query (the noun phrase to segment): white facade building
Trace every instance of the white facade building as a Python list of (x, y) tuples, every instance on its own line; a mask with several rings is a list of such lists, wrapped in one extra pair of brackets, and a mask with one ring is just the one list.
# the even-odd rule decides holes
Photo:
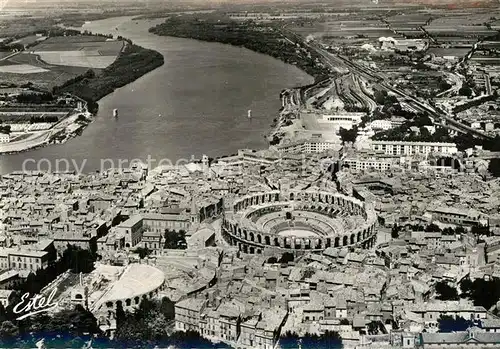
[(322, 119), (318, 120), (321, 123), (325, 123), (332, 124), (337, 131), (341, 128), (347, 129), (349, 130), (353, 128), (353, 126), (358, 125), (361, 121), (361, 120), (365, 113), (357, 112), (347, 112), (349, 113), (329, 114), (322, 115)]
[(370, 123), (370, 128), (376, 130), (388, 130), (392, 128), (393, 127), (393, 123), (389, 120), (375, 120)]
[(420, 154), (428, 155), (430, 152), (447, 155), (452, 155), (457, 153), (458, 151), (456, 144), (454, 143), (415, 142), (397, 141), (380, 141), (372, 140), (371, 149), (375, 151), (380, 151), (388, 155), (399, 155), (410, 156)]
[(342, 165), (348, 165), (351, 170), (358, 171), (367, 170), (372, 169), (378, 171), (388, 171), (394, 166), (394, 162), (392, 161), (382, 159), (378, 159), (374, 157), (370, 158), (358, 158), (352, 157), (350, 158), (346, 158), (342, 160)]
[(323, 140), (317, 140), (319, 141), (311, 140), (302, 140), (298, 141), (295, 141), (287, 144), (283, 144), (277, 147), (278, 151), (283, 154), (285, 153), (290, 154), (313, 153), (321, 153), (328, 150), (339, 150), (340, 146), (338, 142), (330, 142)]
[(10, 135), (7, 133), (0, 133), (0, 143), (8, 143), (10, 140)]

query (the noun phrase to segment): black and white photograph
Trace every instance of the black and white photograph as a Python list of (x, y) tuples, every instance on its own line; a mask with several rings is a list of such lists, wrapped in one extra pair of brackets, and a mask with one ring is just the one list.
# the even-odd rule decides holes
[(0, 349), (479, 349), (500, 347), (500, 0), (0, 0)]

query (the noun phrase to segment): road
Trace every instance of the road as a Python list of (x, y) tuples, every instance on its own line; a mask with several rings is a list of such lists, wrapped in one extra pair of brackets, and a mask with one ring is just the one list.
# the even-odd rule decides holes
[(489, 74), (487, 73), (485, 73), (484, 76), (485, 81), (486, 93), (488, 95), (492, 95), (492, 88)]
[(431, 36), (428, 32), (423, 26), (419, 26), (419, 28), (418, 29), (424, 33), (425, 37), (431, 41), (435, 44), (438, 44), (437, 40), (432, 36)]
[(11, 58), (19, 54), (21, 52), (15, 52), (7, 56), (0, 59), (0, 61), (6, 60)]
[(0, 154), (3, 153), (19, 152), (40, 146), (45, 144), (49, 140), (51, 133), (50, 129), (45, 131), (37, 131), (30, 134), (30, 136), (21, 140), (7, 143), (0, 143)]
[(453, 84), (451, 88), (436, 95), (437, 98), (450, 94), (458, 94), (463, 85), (463, 81), (466, 79), (463, 76), (457, 73), (447, 73), (449, 80), (451, 80)]
[(34, 148), (44, 145), (50, 140), (52, 136), (64, 130), (70, 126), (76, 124), (76, 121), (79, 115), (85, 115), (88, 119), (92, 116), (87, 113), (75, 113), (63, 119), (54, 125), (51, 129), (47, 130), (30, 132), (30, 136), (21, 140), (7, 143), (0, 143), (0, 153), (9, 153), (25, 151)]

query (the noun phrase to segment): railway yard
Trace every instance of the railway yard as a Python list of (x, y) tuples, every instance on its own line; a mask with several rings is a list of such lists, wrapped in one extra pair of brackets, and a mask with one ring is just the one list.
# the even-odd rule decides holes
[[(428, 115), (436, 127), (444, 127), (451, 138), (468, 133), (480, 139), (492, 139), (500, 135), (500, 120), (496, 106), (499, 86), (500, 36), (495, 26), (498, 21), (494, 12), (482, 10), (393, 10), (384, 11), (374, 7), (359, 11), (327, 14), (319, 17), (286, 19), (282, 29), (292, 41), (309, 49), (321, 57), (319, 62), (330, 71), (329, 78), (301, 89), (299, 97), (283, 98), (282, 124), (286, 129), (274, 128), (270, 138), (276, 143), (286, 144), (303, 135), (311, 127), (317, 128), (308, 116), (301, 121), (301, 110), (315, 110), (323, 126), (330, 122), (337, 131), (341, 129), (364, 129), (375, 121), (403, 117), (409, 122), (417, 115), (423, 114)], [(349, 115), (358, 112), (366, 113), (360, 121)], [(289, 125), (295, 124), (294, 132), (289, 132)]]

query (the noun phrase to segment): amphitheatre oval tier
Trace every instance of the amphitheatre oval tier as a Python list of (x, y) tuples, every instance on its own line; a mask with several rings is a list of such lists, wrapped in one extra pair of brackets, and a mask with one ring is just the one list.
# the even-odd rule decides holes
[(297, 252), (309, 250), (319, 252), (329, 247), (354, 247), (369, 248), (373, 246), (376, 238), (375, 230), (376, 216), (372, 207), (357, 199), (339, 194), (317, 191), (293, 191), (289, 192), (271, 191), (270, 192), (254, 194), (236, 199), (224, 215), (223, 224), (223, 237), (232, 245), (237, 246), (243, 253), (262, 253), (266, 250), (277, 250)]

